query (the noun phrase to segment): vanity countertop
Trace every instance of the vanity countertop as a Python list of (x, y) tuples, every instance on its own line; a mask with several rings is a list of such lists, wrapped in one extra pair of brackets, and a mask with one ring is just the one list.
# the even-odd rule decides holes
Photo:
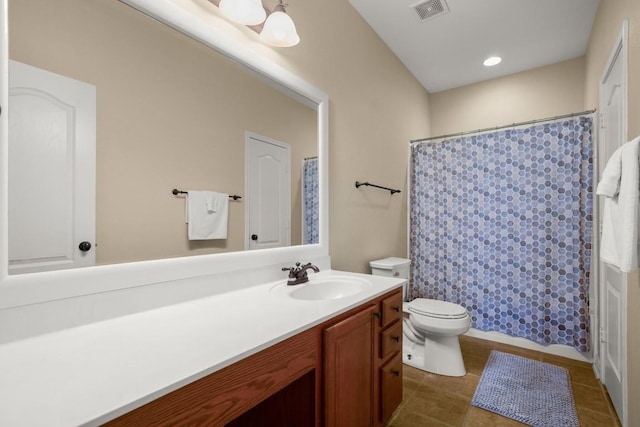
[(134, 314), (6, 344), (0, 346), (0, 425), (14, 427), (99, 425), (181, 387), (290, 337), (402, 285), (403, 279), (334, 271), (323, 271), (316, 274), (310, 273), (310, 279), (351, 276), (368, 279), (372, 285), (356, 295), (325, 301), (303, 301), (270, 292), (271, 288), (284, 281), (267, 283), (157, 309)]

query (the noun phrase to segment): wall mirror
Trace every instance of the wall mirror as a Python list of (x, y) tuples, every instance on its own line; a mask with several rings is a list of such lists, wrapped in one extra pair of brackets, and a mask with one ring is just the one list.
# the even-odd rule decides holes
[[(3, 190), (2, 199), (3, 239), (0, 307), (7, 307), (236, 269), (249, 262), (256, 265), (290, 261), (299, 257), (327, 256), (326, 202), (327, 96), (277, 64), (251, 51), (249, 41), (226, 29), (209, 1), (93, 0), (2, 0), (3, 21), (9, 25), (9, 39), (2, 42), (2, 67), (2, 129)], [(290, 169), (287, 220), (288, 239), (276, 248), (242, 252), (250, 246), (247, 236), (253, 234), (247, 212), (257, 204), (247, 197), (248, 179), (246, 148), (251, 139), (286, 146)], [(47, 150), (50, 145), (65, 145), (88, 126), (79, 123), (81, 114), (72, 115), (72, 130), (59, 129), (50, 137), (53, 120), (48, 119), (46, 106), (27, 104), (30, 95), (42, 85), (87, 95), (89, 101), (79, 101), (78, 106), (62, 104), (76, 112), (88, 104), (89, 123), (95, 125), (95, 147), (73, 172), (69, 172), (70, 157), (84, 150), (75, 147), (58, 154)], [(243, 197), (229, 202), (227, 239), (188, 240), (184, 196), (171, 194), (175, 190), (211, 190)], [(94, 242), (95, 266), (53, 272), (46, 268), (22, 269), (22, 252), (31, 250), (28, 243), (47, 230), (66, 236), (73, 251), (83, 241)], [(71, 203), (86, 197), (56, 191), (65, 186), (93, 191), (95, 226), (95, 237), (70, 228)], [(308, 162), (317, 165), (318, 213), (309, 224), (302, 210), (305, 202), (304, 171)], [(44, 138), (46, 148), (40, 153), (35, 146), (19, 152), (14, 141), (27, 141)], [(53, 174), (67, 171), (56, 187)], [(315, 238), (303, 235), (313, 227), (319, 231)], [(37, 122), (23, 115), (37, 110)]]

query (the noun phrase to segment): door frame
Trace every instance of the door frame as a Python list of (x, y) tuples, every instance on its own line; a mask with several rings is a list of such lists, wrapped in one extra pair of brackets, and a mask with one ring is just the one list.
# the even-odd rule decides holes
[[(280, 141), (249, 131), (245, 131), (245, 163), (244, 167), (245, 171), (245, 187), (244, 220), (244, 250), (249, 252), (251, 245), (251, 234), (250, 223), (251, 201), (252, 197), (250, 193), (249, 184), (250, 167), (249, 166), (249, 156), (248, 156), (250, 140), (253, 139), (277, 146), (286, 150), (288, 154), (288, 163), (289, 171), (291, 171), (291, 145), (287, 143)], [(289, 179), (289, 189), (288, 208), (286, 211), (288, 214), (288, 224), (287, 241), (285, 247), (289, 247), (291, 243), (291, 179)]]
[[(600, 268), (601, 212), (597, 198), (594, 202), (594, 242), (592, 254), (594, 275), (596, 286), (592, 294), (595, 298), (595, 316), (592, 315), (592, 336), (594, 361), (593, 368), (598, 378), (604, 383), (605, 365), (605, 359), (602, 353), (601, 338), (604, 334), (606, 323), (605, 303), (606, 299), (604, 284), (603, 269)], [(623, 138), (628, 140), (628, 20), (624, 20), (620, 31), (614, 44), (599, 81), (599, 101), (598, 124), (597, 129), (599, 130), (607, 101), (603, 96), (604, 84), (617, 60), (621, 60), (623, 88), (622, 93), (622, 114)], [(628, 370), (627, 357), (627, 306), (625, 302), (622, 307), (621, 317), (623, 321), (621, 327), (622, 408), (621, 421), (623, 427), (628, 426), (628, 385), (627, 374)], [(602, 138), (602, 132), (598, 132), (594, 158), (595, 165), (594, 172), (595, 178), (594, 182), (598, 182), (601, 172), (599, 154), (600, 138)], [(628, 275), (621, 272), (621, 288), (623, 294), (621, 300), (626, 302), (626, 295), (628, 284)]]

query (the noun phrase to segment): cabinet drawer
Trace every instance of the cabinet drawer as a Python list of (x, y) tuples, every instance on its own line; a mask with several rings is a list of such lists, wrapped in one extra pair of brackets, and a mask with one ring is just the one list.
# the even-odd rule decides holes
[(402, 292), (400, 291), (395, 294), (381, 301), (381, 310), (382, 314), (381, 318), (381, 322), (382, 328), (390, 324), (397, 319), (400, 319), (402, 316)]
[(387, 364), (380, 368), (381, 374), (380, 392), (381, 396), (380, 409), (380, 421), (385, 424), (402, 401), (403, 382), (402, 381), (402, 360), (401, 353), (397, 353)]
[(402, 347), (402, 321), (398, 320), (397, 321), (384, 330), (380, 334), (380, 358), (384, 358), (388, 355), (396, 351), (400, 351)]

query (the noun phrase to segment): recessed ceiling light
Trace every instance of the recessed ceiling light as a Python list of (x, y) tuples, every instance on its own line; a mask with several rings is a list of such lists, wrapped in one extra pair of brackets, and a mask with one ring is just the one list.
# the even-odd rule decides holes
[(502, 58), (495, 56), (493, 56), (488, 58), (483, 62), (484, 66), (490, 67), (498, 64), (502, 61)]

